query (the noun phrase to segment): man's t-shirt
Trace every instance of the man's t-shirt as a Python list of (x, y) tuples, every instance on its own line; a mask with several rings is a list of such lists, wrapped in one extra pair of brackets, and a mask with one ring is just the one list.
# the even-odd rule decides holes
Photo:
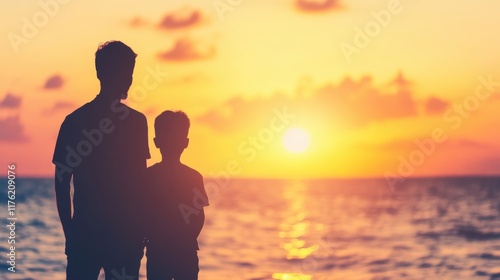
[(147, 122), (144, 115), (117, 101), (111, 105), (100, 102), (99, 97), (84, 105), (66, 117), (60, 128), (52, 162), (56, 165), (56, 180), (60, 179), (61, 174), (68, 172), (73, 174), (74, 195), (73, 200), (74, 212), (70, 227), (82, 238), (105, 240), (111, 240), (121, 236), (125, 239), (131, 237), (136, 238), (139, 233), (134, 231), (135, 223), (139, 218), (141, 205), (135, 198), (142, 191), (141, 178), (144, 174), (146, 166), (146, 159), (150, 157), (148, 145)]
[(195, 170), (183, 164), (178, 164), (167, 166), (161, 163), (158, 163), (148, 168), (147, 172), (148, 190), (147, 194), (148, 236), (149, 241), (148, 250), (148, 255), (152, 252), (179, 248), (196, 250), (198, 249), (197, 236), (198, 232), (193, 232), (193, 228), (197, 228), (202, 225), (195, 225), (200, 221), (196, 216), (200, 214), (204, 207), (209, 205), (208, 198), (204, 189), (203, 178), (201, 174)]

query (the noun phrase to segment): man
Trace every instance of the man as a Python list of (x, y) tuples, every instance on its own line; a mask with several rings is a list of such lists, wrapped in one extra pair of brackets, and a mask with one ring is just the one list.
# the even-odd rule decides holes
[[(141, 179), (146, 169), (146, 160), (149, 156), (146, 116), (121, 103), (120, 100), (126, 98), (132, 79), (136, 55), (131, 48), (119, 41), (111, 41), (100, 45), (95, 55), (96, 69), (101, 88), (96, 98), (68, 115), (61, 126), (54, 153), (53, 162), (56, 166), (55, 185), (58, 212), (66, 240), (67, 280), (97, 279), (102, 267), (108, 279), (126, 276), (130, 279), (138, 279), (139, 269), (144, 247), (141, 220)], [(70, 183), (73, 179), (74, 190), (73, 199), (71, 198)], [(73, 215), (71, 211), (73, 205)]]

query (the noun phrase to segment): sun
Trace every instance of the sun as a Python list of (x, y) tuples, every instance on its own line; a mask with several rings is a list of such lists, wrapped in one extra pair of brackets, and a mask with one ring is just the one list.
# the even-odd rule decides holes
[(283, 144), (286, 150), (293, 153), (300, 153), (306, 151), (310, 144), (310, 139), (309, 135), (307, 131), (303, 129), (298, 127), (288, 129), (284, 134), (283, 139)]

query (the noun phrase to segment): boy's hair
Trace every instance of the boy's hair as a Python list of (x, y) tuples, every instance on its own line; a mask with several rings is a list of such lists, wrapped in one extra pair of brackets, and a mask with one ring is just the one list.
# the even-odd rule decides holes
[(121, 77), (132, 72), (135, 65), (135, 59), (137, 55), (129, 46), (120, 41), (107, 41), (107, 42), (100, 44), (95, 54), (95, 65), (98, 79), (102, 82), (107, 81), (114, 77)]
[(155, 131), (156, 136), (166, 133), (170, 134), (174, 134), (179, 137), (187, 138), (190, 125), (190, 121), (187, 115), (182, 111), (175, 111), (166, 110), (156, 117), (154, 125)]

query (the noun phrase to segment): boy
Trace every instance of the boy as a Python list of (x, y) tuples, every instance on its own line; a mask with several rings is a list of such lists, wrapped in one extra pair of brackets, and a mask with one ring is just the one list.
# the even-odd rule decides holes
[(197, 238), (203, 226), (205, 217), (203, 207), (208, 206), (208, 200), (203, 183), (203, 179), (200, 173), (180, 162), (180, 156), (189, 143), (188, 133), (190, 122), (186, 114), (181, 111), (164, 111), (155, 120), (155, 134), (154, 143), (160, 150), (163, 160), (147, 169), (147, 177), (148, 183), (147, 214), (150, 219), (147, 228), (147, 238), (149, 242), (147, 246), (147, 280), (154, 280), (159, 279), (194, 280), (198, 279), (198, 260), (197, 253), (198, 247)]

